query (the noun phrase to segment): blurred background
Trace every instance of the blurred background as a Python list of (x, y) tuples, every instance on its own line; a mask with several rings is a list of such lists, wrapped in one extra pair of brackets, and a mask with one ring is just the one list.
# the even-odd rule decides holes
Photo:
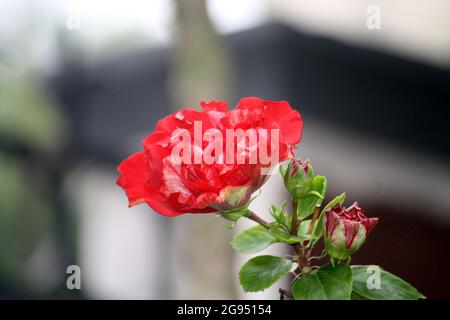
[[(144, 205), (130, 209), (123, 191), (115, 184), (119, 162), (140, 149), (141, 140), (153, 130), (157, 120), (181, 107), (197, 107), (200, 100), (225, 99), (233, 106), (243, 95), (288, 101), (303, 114), (304, 133), (297, 155), (311, 159), (317, 173), (328, 176), (330, 198), (346, 190), (348, 202), (358, 201), (369, 216), (380, 216), (380, 222), (363, 249), (354, 256), (354, 263), (377, 264), (409, 281), (430, 298), (450, 298), (450, 156), (448, 112), (450, 105), (450, 2), (443, 0), (345, 0), (339, 1), (307, 0), (126, 0), (0, 0), (0, 298), (155, 299), (187, 299), (278, 298), (277, 288), (257, 294), (243, 294), (237, 280), (237, 270), (250, 257), (232, 252), (229, 242), (234, 234), (247, 225), (242, 221), (234, 231), (224, 228), (225, 222), (218, 217), (190, 215), (173, 219), (160, 216)], [(252, 207), (264, 217), (269, 203), (280, 204), (286, 197), (279, 177), (273, 175)], [(76, 264), (81, 268), (81, 290), (67, 290), (67, 266)], [(275, 245), (270, 250), (282, 250)]]

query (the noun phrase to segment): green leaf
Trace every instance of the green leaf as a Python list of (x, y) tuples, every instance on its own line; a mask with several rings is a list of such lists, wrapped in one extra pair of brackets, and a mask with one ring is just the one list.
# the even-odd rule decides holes
[(317, 270), (302, 276), (296, 280), (292, 288), (292, 293), (295, 300), (348, 300), (351, 298), (352, 288), (352, 272), (350, 266), (343, 264), (338, 264), (333, 267), (330, 263), (327, 265), (323, 266)]
[(323, 216), (326, 211), (332, 208), (337, 205), (342, 205), (345, 201), (346, 197), (346, 193), (343, 193), (338, 196), (337, 196), (326, 205), (323, 209), (320, 215), (314, 228), (313, 235), (316, 239), (322, 236), (323, 228)]
[(291, 271), (292, 262), (283, 258), (269, 255), (255, 257), (246, 262), (242, 267), (239, 273), (240, 282), (245, 292), (254, 292), (261, 291), (269, 287)]
[(274, 242), (280, 242), (289, 244), (293, 244), (305, 241), (306, 240), (310, 240), (312, 236), (308, 235), (299, 235), (295, 236), (293, 235), (289, 232), (277, 226), (276, 223), (272, 223), (270, 231), (272, 235), (276, 237), (277, 239), (278, 240)]
[(286, 243), (289, 244), (293, 244), (302, 242), (311, 239), (311, 236), (306, 235), (302, 236), (294, 236), (287, 232), (278, 230), (272, 230), (272, 232), (275, 236), (276, 235), (278, 242)]
[(337, 196), (332, 200), (323, 208), (322, 213), (326, 212), (327, 210), (336, 206), (337, 205), (341, 205), (345, 202), (346, 196), (345, 192)]
[(277, 238), (276, 242), (280, 242), (290, 244), (300, 243), (305, 241), (308, 240), (313, 240), (317, 239), (314, 234), (308, 235), (307, 232), (309, 228), (309, 225), (311, 222), (310, 218), (301, 222), (296, 236), (292, 235), (289, 231), (273, 228), (269, 231)]
[(356, 295), (371, 300), (414, 300), (427, 298), (423, 295), (408, 283), (400, 278), (384, 270), (377, 266), (371, 266), (355, 265), (351, 267), (353, 275), (353, 290)]
[(260, 225), (257, 225), (246, 230), (235, 236), (231, 243), (234, 250), (244, 253), (255, 253), (260, 251), (264, 249), (273, 243), (277, 241), (277, 238), (268, 230), (264, 227)]
[(354, 291), (352, 291), (351, 298), (351, 300), (368, 300), (368, 299), (358, 294)]
[(290, 214), (289, 216), (285, 210), (286, 202), (284, 200), (279, 210), (275, 205), (272, 204), (270, 209), (270, 213), (280, 227), (287, 229), (290, 229)]
[(302, 220), (306, 218), (313, 213), (316, 206), (321, 204), (325, 196), (327, 189), (327, 179), (323, 176), (315, 176), (312, 181), (311, 190), (303, 197), (299, 198), (298, 202), (299, 212), (299, 218)]

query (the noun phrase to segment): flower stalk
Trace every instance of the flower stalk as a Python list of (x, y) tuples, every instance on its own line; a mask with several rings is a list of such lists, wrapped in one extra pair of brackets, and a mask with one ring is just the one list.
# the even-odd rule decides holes
[(309, 226), (307, 233), (307, 235), (311, 235), (312, 231), (313, 231), (315, 224), (319, 216), (320, 210), (321, 210), (321, 206), (319, 205), (317, 205), (314, 210), (313, 217)]
[(247, 210), (249, 211), (249, 215), (245, 216), (249, 219), (259, 224), (268, 229), (270, 229), (270, 224), (262, 218), (252, 211), (251, 210)]

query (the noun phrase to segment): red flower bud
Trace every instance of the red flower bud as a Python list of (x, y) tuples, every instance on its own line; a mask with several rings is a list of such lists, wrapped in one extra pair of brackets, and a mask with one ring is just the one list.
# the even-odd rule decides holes
[(347, 209), (339, 205), (332, 208), (326, 212), (323, 220), (325, 233), (324, 236), (325, 244), (325, 248), (328, 254), (332, 257), (339, 260), (346, 260), (362, 246), (365, 241), (367, 236), (376, 225), (378, 221), (378, 218), (368, 218), (364, 215), (364, 211), (355, 203)]

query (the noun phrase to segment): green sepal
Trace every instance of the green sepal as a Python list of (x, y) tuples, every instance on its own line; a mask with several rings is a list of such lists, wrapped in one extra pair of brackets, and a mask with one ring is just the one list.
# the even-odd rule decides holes
[(311, 182), (310, 190), (304, 195), (296, 199), (297, 203), (298, 211), (298, 216), (301, 220), (305, 219), (311, 215), (314, 211), (316, 206), (321, 205), (326, 194), (327, 188), (327, 181), (325, 176), (319, 176), (314, 177)]
[(286, 230), (290, 230), (291, 226), (291, 218), (289, 214), (285, 211), (286, 201), (283, 201), (279, 210), (275, 205), (271, 204), (270, 209), (269, 211), (271, 215), (275, 220), (276, 224), (280, 227), (285, 229)]
[(251, 211), (246, 207), (242, 207), (244, 208), (241, 208), (230, 210), (220, 212), (219, 215), (223, 218), (229, 221), (231, 221), (231, 223), (227, 225), (227, 227), (232, 228), (233, 228), (238, 220), (242, 217), (248, 217), (251, 213)]
[(329, 202), (322, 210), (315, 226), (312, 235), (317, 239), (321, 237), (323, 233), (323, 217), (325, 212), (337, 205), (342, 205), (345, 201), (346, 197), (346, 193), (342, 193)]

